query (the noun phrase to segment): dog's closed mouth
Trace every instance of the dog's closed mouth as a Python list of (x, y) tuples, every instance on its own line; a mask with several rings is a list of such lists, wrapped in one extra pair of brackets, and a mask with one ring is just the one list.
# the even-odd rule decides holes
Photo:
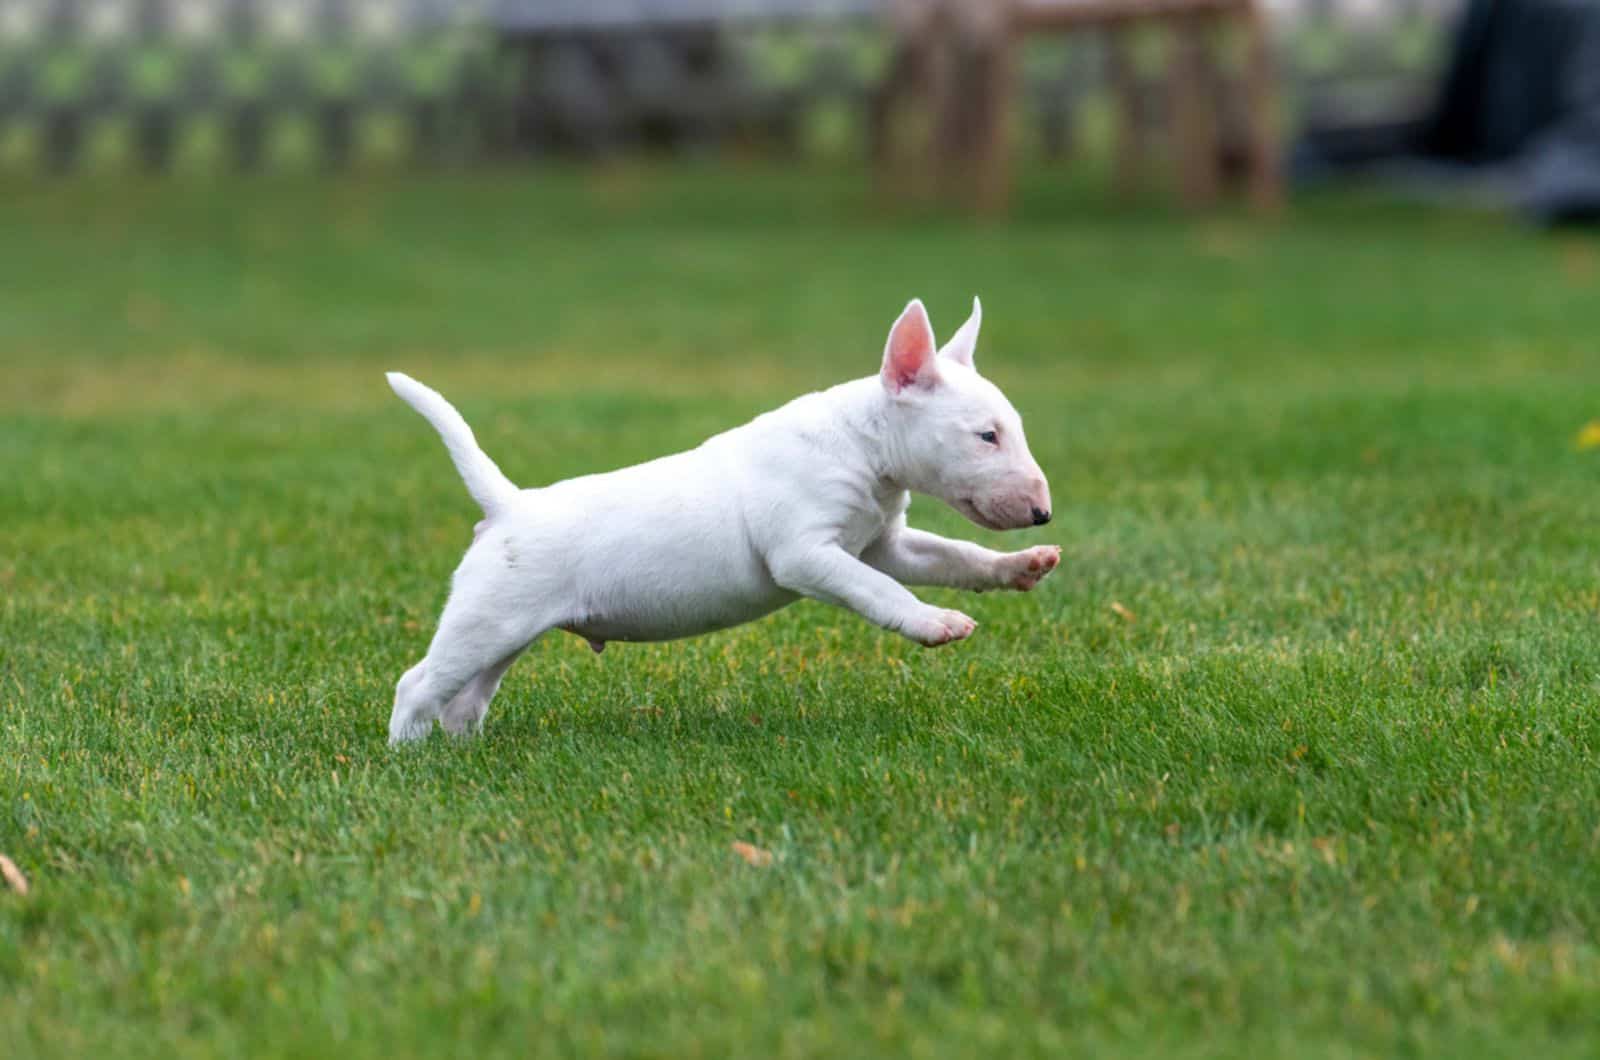
[(977, 525), (989, 530), (1002, 531), (1007, 528), (986, 515), (976, 504), (974, 500), (967, 498), (959, 500), (956, 506), (959, 511)]

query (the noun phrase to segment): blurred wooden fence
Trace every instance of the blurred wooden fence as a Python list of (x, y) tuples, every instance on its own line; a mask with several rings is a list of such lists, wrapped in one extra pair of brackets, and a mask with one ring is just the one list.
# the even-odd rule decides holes
[[(854, 155), (863, 151), (869, 102), (886, 68), (889, 50), (877, 0), (74, 0), (0, 0), (0, 174), (136, 167), (202, 171), (236, 167), (283, 169), (467, 162), (504, 152), (603, 151), (649, 142), (682, 147), (746, 137), (793, 151)], [(1346, 120), (1393, 119), (1424, 106), (1457, 0), (1270, 0), (1275, 36), (1294, 114)], [(1016, 125), (1027, 149), (1064, 152), (1108, 110), (1096, 41), (1067, 40), (1031, 44), (1022, 59), (1024, 112)]]

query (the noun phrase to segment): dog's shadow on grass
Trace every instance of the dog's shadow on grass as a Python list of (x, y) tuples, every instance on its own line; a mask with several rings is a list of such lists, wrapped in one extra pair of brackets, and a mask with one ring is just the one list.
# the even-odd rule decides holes
[(476, 773), (528, 768), (604, 772), (672, 765), (719, 769), (731, 763), (762, 768), (768, 765), (859, 761), (879, 756), (961, 754), (976, 742), (1009, 742), (1029, 708), (1017, 703), (996, 708), (970, 702), (965, 694), (913, 684), (867, 696), (844, 694), (824, 702), (795, 702), (764, 695), (739, 703), (722, 694), (717, 702), (681, 702), (660, 706), (596, 701), (580, 704), (554, 702), (551, 695), (515, 696), (495, 705), (482, 731), (465, 737), (438, 730), (414, 745), (383, 749), (376, 756), (409, 767), (460, 767)]

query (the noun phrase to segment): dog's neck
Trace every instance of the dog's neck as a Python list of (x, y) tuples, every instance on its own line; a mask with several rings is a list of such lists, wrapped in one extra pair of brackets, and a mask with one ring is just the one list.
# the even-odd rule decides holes
[(874, 478), (880, 493), (917, 490), (911, 470), (914, 466), (898, 424), (891, 398), (885, 391), (879, 377), (871, 376), (838, 385), (830, 391), (834, 398), (831, 408), (853, 453)]

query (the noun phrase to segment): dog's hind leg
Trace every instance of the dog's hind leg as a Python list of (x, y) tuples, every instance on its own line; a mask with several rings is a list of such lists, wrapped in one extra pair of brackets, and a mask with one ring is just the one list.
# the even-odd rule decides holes
[(437, 658), (431, 649), (429, 655), (405, 673), (398, 683), (389, 725), (389, 743), (393, 745), (422, 739), (428, 735), (446, 703), (455, 696), (473, 675), (461, 672), (463, 668), (446, 659)]
[(456, 593), (448, 603), (426, 657), (399, 680), (389, 726), (391, 745), (424, 738), (441, 716), (452, 731), (463, 731), (481, 717), (507, 668), (535, 638), (557, 623), (519, 607), (505, 608), (503, 599), (475, 599), (471, 593)]
[(481, 525), (452, 579), (452, 590), (425, 658), (399, 680), (389, 727), (391, 745), (424, 738), (441, 718), (451, 732), (465, 732), (478, 724), (510, 663), (539, 635), (572, 619), (563, 601), (572, 598), (562, 568), (547, 562), (537, 548)]
[(480, 728), (488, 707), (505, 674), (521, 653), (520, 649), (477, 674), (443, 709), (441, 721), (446, 731), (459, 736), (472, 734)]
[(452, 732), (464, 732), (481, 717), (509, 665), (542, 629), (503, 629), (491, 636), (481, 629), (464, 635), (446, 615), (426, 657), (400, 679), (388, 728), (391, 745), (424, 738), (441, 717)]
[(425, 659), (414, 665), (403, 674), (396, 686), (395, 699), (390, 720), (390, 745), (424, 737), (431, 726), (431, 719), (418, 715), (415, 706), (421, 694), (421, 684), (427, 668)]

